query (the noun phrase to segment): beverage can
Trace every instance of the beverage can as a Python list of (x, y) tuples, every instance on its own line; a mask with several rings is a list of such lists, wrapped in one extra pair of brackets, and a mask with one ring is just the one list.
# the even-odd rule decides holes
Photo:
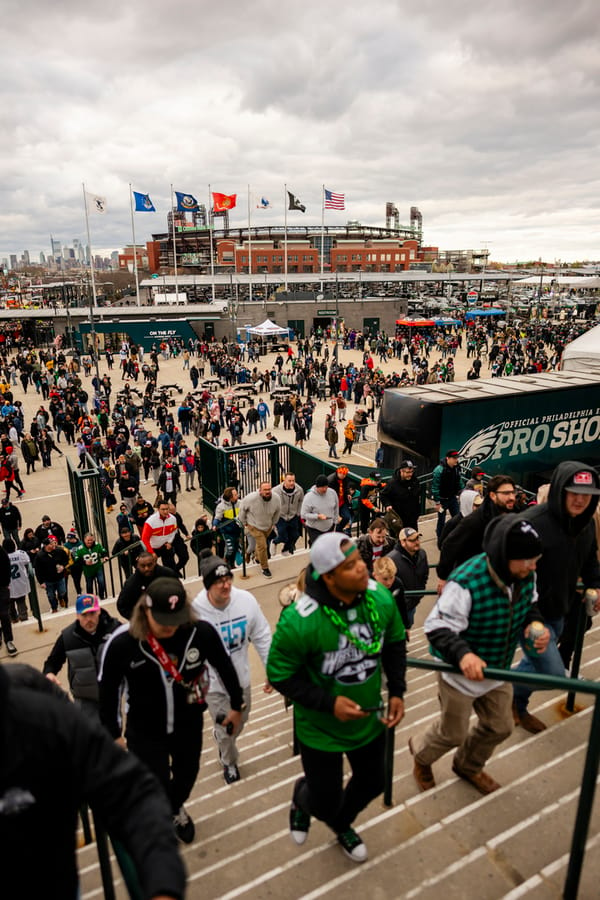
[(584, 599), (586, 606), (586, 612), (588, 616), (594, 616), (596, 613), (596, 604), (598, 600), (598, 592), (595, 588), (590, 588), (585, 591)]
[(528, 634), (525, 640), (525, 646), (527, 654), (533, 656), (537, 656), (539, 652), (534, 645), (535, 640), (543, 634), (545, 630), (545, 626), (541, 621), (533, 620), (528, 627)]

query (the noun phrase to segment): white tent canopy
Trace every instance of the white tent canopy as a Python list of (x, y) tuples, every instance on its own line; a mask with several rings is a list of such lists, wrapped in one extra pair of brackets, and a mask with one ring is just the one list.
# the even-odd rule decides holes
[(289, 334), (289, 328), (280, 327), (269, 319), (267, 319), (262, 323), (255, 326), (246, 326), (246, 333), (262, 337), (276, 335)]
[(565, 346), (562, 358), (561, 369), (568, 371), (574, 371), (600, 374), (600, 326), (596, 326)]
[(559, 286), (585, 290), (590, 289), (595, 289), (600, 287), (600, 278), (592, 276), (575, 276), (534, 275), (521, 279), (513, 281), (513, 288), (531, 285), (540, 286), (540, 279), (545, 286), (549, 285), (553, 282)]

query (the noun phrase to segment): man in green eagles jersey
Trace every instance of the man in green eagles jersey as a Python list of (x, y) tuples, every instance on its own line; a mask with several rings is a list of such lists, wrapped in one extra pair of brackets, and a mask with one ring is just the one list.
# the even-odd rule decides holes
[[(296, 782), (290, 814), (290, 828), (293, 841), (302, 845), (307, 838), (311, 815), (321, 819), (334, 831), (344, 852), (354, 861), (362, 862), (368, 857), (364, 843), (351, 826), (358, 813), (383, 790), (385, 730), (399, 724), (404, 714), (406, 652), (404, 627), (390, 591), (372, 580), (356, 546), (344, 533), (327, 533), (317, 538), (310, 550), (310, 563), (304, 574), (305, 587), (293, 604), (283, 611), (272, 642), (266, 671), (271, 685), (294, 702), (296, 731), (305, 775)], [(389, 697), (386, 715), (380, 694), (382, 668), (387, 678)], [(352, 776), (343, 789), (343, 753), (351, 764)]]

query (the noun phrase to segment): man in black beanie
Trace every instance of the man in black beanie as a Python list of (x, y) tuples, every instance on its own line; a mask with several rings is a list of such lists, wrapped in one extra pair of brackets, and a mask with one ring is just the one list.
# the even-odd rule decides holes
[[(213, 733), (217, 744), (225, 782), (231, 784), (239, 780), (237, 737), (248, 720), (251, 697), (251, 676), (248, 655), (248, 647), (251, 642), (265, 666), (271, 643), (271, 629), (254, 596), (249, 592), (233, 586), (233, 573), (225, 560), (212, 554), (210, 550), (202, 550), (200, 564), (204, 587), (192, 602), (192, 607), (199, 618), (210, 623), (220, 635), (224, 646), (235, 668), (243, 693), (242, 720), (238, 730), (227, 729), (221, 723), (229, 709), (229, 699), (222, 682), (213, 668), (209, 666), (209, 685), (206, 700), (214, 725)], [(272, 690), (266, 682), (263, 690), (268, 693)]]
[[(460, 669), (461, 673), (445, 672), (438, 674), (438, 691), (442, 715), (425, 733), (409, 739), (409, 748), (414, 758), (414, 776), (422, 791), (435, 786), (431, 765), (452, 748), (456, 748), (452, 769), (456, 774), (470, 783), (482, 794), (490, 793), (501, 787), (483, 768), (497, 746), (512, 733), (512, 684), (484, 679), (485, 666), (509, 669), (518, 643), (522, 636), (528, 637), (530, 623), (541, 618), (538, 610), (535, 568), (542, 551), (541, 540), (532, 525), (513, 516), (499, 516), (491, 521), (486, 529), (483, 542), (484, 552), (469, 559), (453, 571), (424, 626), (434, 654)], [(536, 653), (544, 653), (550, 638), (550, 632), (546, 629), (533, 643)], [(477, 717), (477, 724), (469, 731), (469, 720), (473, 711)]]

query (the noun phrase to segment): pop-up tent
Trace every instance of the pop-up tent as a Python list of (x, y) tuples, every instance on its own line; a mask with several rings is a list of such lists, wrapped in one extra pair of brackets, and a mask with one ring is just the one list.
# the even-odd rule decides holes
[(506, 316), (506, 311), (502, 309), (491, 307), (493, 308), (478, 309), (474, 309), (467, 312), (465, 317), (468, 321), (478, 317), (501, 316)]
[(585, 372), (593, 374), (600, 373), (600, 326), (596, 326), (566, 345), (561, 359), (561, 369), (567, 371)]
[(246, 332), (249, 334), (260, 337), (265, 337), (277, 335), (289, 334), (289, 328), (280, 327), (269, 319), (267, 319), (262, 323), (255, 326), (246, 326)]

